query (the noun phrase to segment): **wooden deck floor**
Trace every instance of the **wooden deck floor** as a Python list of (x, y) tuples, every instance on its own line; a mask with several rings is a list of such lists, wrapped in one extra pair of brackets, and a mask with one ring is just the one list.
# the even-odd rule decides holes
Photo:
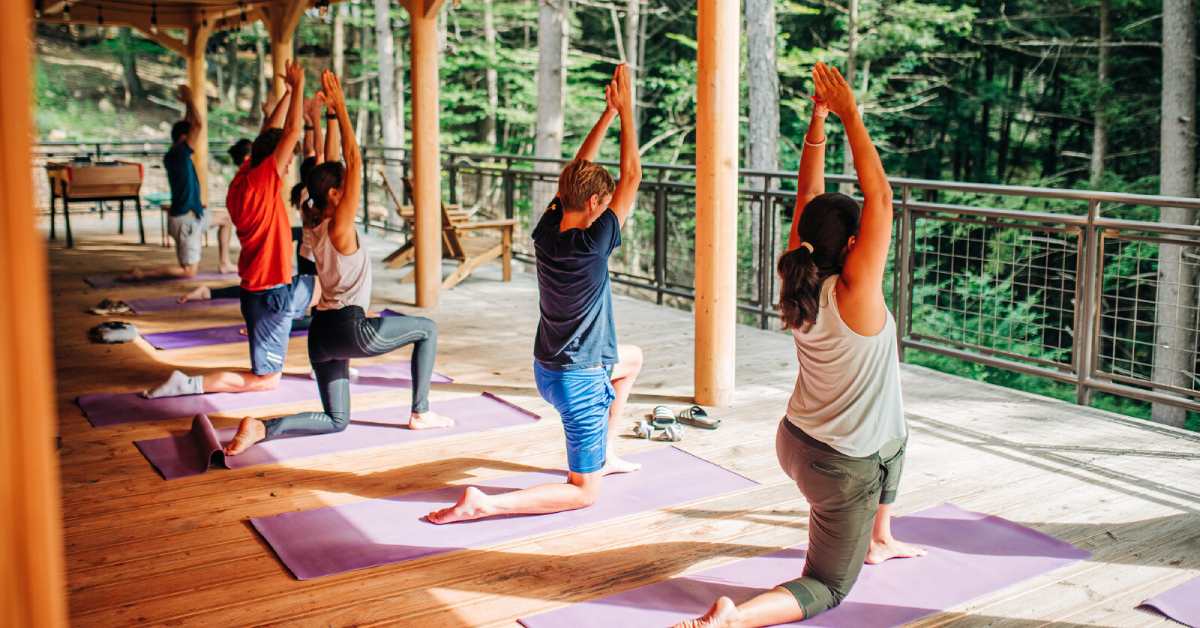
[[(84, 334), (98, 319), (82, 312), (105, 295), (126, 298), (174, 293), (178, 288), (144, 287), (105, 291), (85, 289), (83, 274), (173, 258), (171, 251), (110, 234), (82, 216), (76, 218), (77, 250), (51, 246), (64, 511), (71, 618), (76, 627), (151, 624), (222, 626), (258, 624), (311, 625), (511, 626), (521, 616), (802, 542), (806, 534), (806, 503), (775, 463), (773, 436), (796, 373), (790, 340), (777, 333), (738, 329), (737, 404), (720, 413), (726, 424), (714, 433), (688, 432), (682, 447), (760, 481), (758, 488), (661, 511), (646, 512), (603, 524), (304, 582), (294, 580), (247, 524), (247, 518), (426, 489), (563, 464), (561, 425), (533, 388), (529, 354), (537, 315), (535, 287), (527, 274), (506, 285), (484, 274), (447, 293), (434, 316), (441, 328), (438, 370), (455, 377), (455, 384), (435, 386), (435, 399), (490, 389), (546, 418), (534, 425), (343, 454), (163, 482), (130, 443), (186, 426), (186, 420), (91, 428), (71, 400), (82, 392), (137, 390), (164, 377), (172, 367), (245, 366), (245, 346), (231, 345), (156, 353), (141, 342), (117, 346), (91, 345)], [(1133, 608), (1145, 598), (1200, 574), (1200, 437), (906, 366), (904, 384), (912, 436), (898, 508), (903, 513), (947, 502), (1017, 521), (1092, 551), (1095, 558), (1009, 588), (920, 622), (924, 625), (1155, 625), (1165, 621)], [(647, 359), (630, 414), (662, 402), (680, 405), (690, 396), (692, 331), (690, 314), (620, 297), (615, 310), (622, 341), (643, 346)], [(150, 331), (239, 322), (237, 307), (137, 316), (137, 326)], [(410, 311), (411, 287), (376, 265), (375, 304)], [(303, 339), (293, 339), (288, 365), (301, 371), (307, 366)], [(377, 395), (354, 399), (358, 408), (397, 402)], [(626, 452), (662, 445), (629, 439), (619, 445)], [(290, 409), (291, 405), (254, 410), (266, 417)], [(370, 246), (378, 261), (390, 245), (376, 241)], [(215, 247), (206, 249), (206, 268), (215, 264)]]

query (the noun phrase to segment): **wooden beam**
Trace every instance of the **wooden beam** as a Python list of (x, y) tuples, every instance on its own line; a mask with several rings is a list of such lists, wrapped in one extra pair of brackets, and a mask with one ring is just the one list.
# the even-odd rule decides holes
[(54, 441), (57, 425), (52, 360), (48, 270), (43, 236), (39, 233), (29, 170), (32, 154), (31, 90), (30, 25), (32, 4), (24, 1), (8, 4), (0, 28), (0, 83), (13, 87), (0, 93), (0, 208), (0, 292), (4, 305), (0, 307), (0, 515), (0, 625), (57, 628), (67, 626), (59, 471)]
[(190, 28), (186, 53), (188, 83), (201, 126), (192, 157), (200, 184), (201, 202), (208, 206), (208, 185), (209, 175), (208, 144), (207, 67), (205, 51), (213, 29), (212, 23), (207, 27), (197, 25)]
[(740, 8), (738, 0), (698, 0), (697, 37), (696, 216), (695, 254), (695, 395), (697, 403), (704, 405), (727, 406), (733, 402), (735, 366), (737, 295), (736, 286), (737, 254), (739, 71)]
[(415, 218), (414, 239), (416, 243), (416, 303), (419, 308), (437, 307), (441, 283), (442, 240), (441, 235), (441, 193), (439, 107), (438, 50), (436, 23), (437, 14), (423, 11), (423, 0), (411, 0), (409, 5), (419, 10), (410, 14), (411, 112), (414, 210)]
[(148, 21), (132, 24), (143, 36), (178, 54), (186, 59), (189, 54), (189, 50), (187, 42), (183, 39), (171, 35), (166, 32), (166, 29), (158, 28), (152, 30), (151, 25)]

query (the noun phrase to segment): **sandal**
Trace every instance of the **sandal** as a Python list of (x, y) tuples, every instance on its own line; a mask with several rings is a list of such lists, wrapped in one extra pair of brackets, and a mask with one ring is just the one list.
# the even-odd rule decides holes
[(633, 427), (633, 435), (637, 438), (650, 440), (653, 437), (654, 429), (650, 422), (644, 419), (637, 422)]
[(132, 307), (122, 301), (115, 301), (105, 298), (100, 301), (95, 307), (88, 310), (93, 314), (104, 316), (108, 315), (129, 314), (134, 314)]
[(684, 424), (705, 429), (713, 430), (718, 428), (721, 424), (721, 420), (710, 417), (706, 410), (696, 404), (691, 407), (681, 411), (678, 416), (678, 421)]
[(676, 423), (676, 419), (669, 407), (662, 405), (654, 406), (652, 413), (652, 418), (651, 423), (656, 428), (663, 428)]
[(677, 424), (673, 424), (659, 430), (654, 434), (653, 439), (654, 440), (670, 442), (678, 442), (682, 440), (683, 434), (683, 427)]

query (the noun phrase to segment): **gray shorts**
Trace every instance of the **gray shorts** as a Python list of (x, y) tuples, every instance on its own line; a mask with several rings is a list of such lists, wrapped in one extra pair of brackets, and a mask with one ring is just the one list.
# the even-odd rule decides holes
[(208, 224), (207, 215), (198, 217), (191, 211), (181, 215), (168, 217), (168, 232), (175, 242), (177, 258), (181, 266), (190, 266), (199, 264), (201, 259), (203, 236)]

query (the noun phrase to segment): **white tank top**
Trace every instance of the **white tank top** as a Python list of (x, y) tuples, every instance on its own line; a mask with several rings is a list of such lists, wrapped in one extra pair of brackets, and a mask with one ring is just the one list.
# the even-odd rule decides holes
[(367, 311), (370, 305), (372, 285), (372, 276), (370, 260), (364, 247), (360, 244), (356, 252), (350, 255), (342, 255), (336, 248), (330, 239), (328, 231), (331, 219), (327, 219), (312, 229), (303, 229), (303, 239), (313, 252), (322, 293), (316, 308), (320, 310), (334, 310), (349, 306), (357, 306)]
[(900, 383), (898, 352), (895, 323), (889, 310), (882, 330), (873, 336), (863, 336), (850, 329), (843, 320), (838, 309), (835, 292), (838, 275), (827, 277), (821, 287), (818, 314), (815, 322), (806, 329), (792, 331), (797, 353), (799, 368), (796, 384), (788, 405), (787, 418), (807, 434), (848, 456), (861, 457), (872, 455), (890, 442), (904, 438), (907, 434)]

